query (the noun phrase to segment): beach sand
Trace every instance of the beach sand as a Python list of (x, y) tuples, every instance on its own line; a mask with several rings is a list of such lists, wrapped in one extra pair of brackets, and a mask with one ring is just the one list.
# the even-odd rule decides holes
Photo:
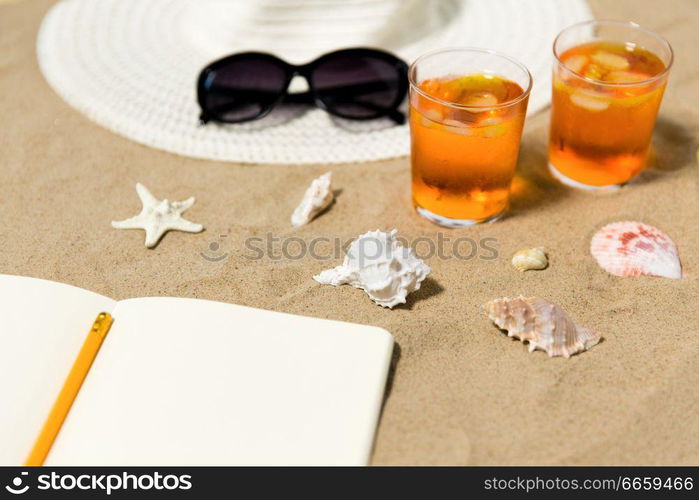
[[(699, 27), (699, 4), (694, 1), (592, 1), (597, 18), (632, 19), (665, 35), (674, 47), (676, 59), (656, 129), (654, 163), (636, 182), (610, 195), (577, 192), (554, 183), (546, 169), (547, 110), (527, 120), (510, 215), (495, 224), (446, 231), (420, 219), (411, 209), (408, 159), (338, 166), (244, 166), (183, 158), (138, 145), (101, 128), (65, 104), (48, 86), (38, 70), (35, 54), (35, 33), (50, 1), (36, 0), (0, 4), (0, 207), (0, 272), (66, 282), (119, 299), (150, 295), (197, 297), (307, 315), (383, 326), (394, 334), (397, 346), (373, 457), (373, 464), (699, 464), (699, 193), (696, 154), (699, 131), (699, 74), (696, 63), (696, 32)], [(260, 246), (256, 238), (338, 239), (343, 242), (374, 229), (396, 229), (407, 239), (425, 238), (417, 247), (422, 256), (442, 235), (444, 252), (450, 254), (457, 238), (467, 238), (496, 249), (497, 257), (482, 246), (473, 259), (430, 256), (431, 276), (406, 305), (390, 311), (374, 305), (360, 289), (318, 285), (311, 276), (342, 261), (326, 241), (315, 248), (324, 259), (263, 256), (245, 246)], [(570, 359), (552, 358), (502, 334), (485, 316), (480, 306), (493, 297), (537, 295), (560, 304), (580, 324), (603, 332), (602, 343)], [(599, 227), (616, 220), (640, 220), (660, 228), (676, 241), (686, 276), (680, 280), (653, 278), (621, 279), (603, 272), (589, 254), (589, 239)], [(145, 249), (143, 231), (114, 231), (109, 222), (136, 215), (141, 207), (133, 186), (139, 180), (162, 199), (198, 198), (185, 217), (207, 227), (201, 235), (170, 232), (154, 250)], [(308, 226), (293, 230), (288, 219), (310, 180), (331, 169), (338, 196), (330, 210)], [(509, 264), (513, 252), (528, 246), (544, 246), (551, 257), (548, 270), (519, 273)], [(292, 257), (300, 252), (298, 239), (285, 247)], [(467, 239), (459, 247), (462, 258), (472, 252)], [(226, 259), (213, 263), (201, 255), (227, 255)], [(208, 246), (213, 242), (221, 246), (215, 254)]]

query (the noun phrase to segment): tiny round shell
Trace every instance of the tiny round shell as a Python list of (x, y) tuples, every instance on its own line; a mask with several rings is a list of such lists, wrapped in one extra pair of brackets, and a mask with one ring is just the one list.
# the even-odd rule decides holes
[(512, 265), (518, 270), (522, 272), (529, 270), (544, 270), (548, 265), (548, 259), (543, 247), (537, 247), (536, 248), (522, 249), (515, 253), (512, 259)]

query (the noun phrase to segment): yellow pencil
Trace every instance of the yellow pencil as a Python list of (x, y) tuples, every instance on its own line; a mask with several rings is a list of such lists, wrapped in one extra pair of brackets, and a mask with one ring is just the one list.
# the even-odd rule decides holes
[(111, 315), (107, 313), (99, 313), (76, 359), (29, 455), (25, 463), (26, 466), (38, 466), (42, 465), (69, 411), (113, 321)]

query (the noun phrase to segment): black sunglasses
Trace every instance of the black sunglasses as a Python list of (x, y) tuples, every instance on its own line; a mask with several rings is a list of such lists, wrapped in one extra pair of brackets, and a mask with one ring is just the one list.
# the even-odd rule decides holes
[[(405, 123), (405, 115), (397, 109), (404, 99), (408, 88), (407, 64), (392, 54), (375, 49), (355, 48), (328, 53), (305, 65), (292, 65), (270, 54), (251, 52), (235, 54), (209, 64), (200, 74), (197, 86), (198, 101), (202, 111), (200, 118), (202, 124), (212, 121), (238, 123), (262, 118), (281, 102), (314, 104), (335, 116), (357, 120), (367, 120), (386, 116), (400, 124)], [(303, 76), (308, 81), (309, 91), (301, 93), (288, 93), (288, 86), (295, 75)]]

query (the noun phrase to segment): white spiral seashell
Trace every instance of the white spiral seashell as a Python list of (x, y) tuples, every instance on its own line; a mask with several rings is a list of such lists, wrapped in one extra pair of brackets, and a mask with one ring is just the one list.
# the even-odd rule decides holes
[(383, 307), (392, 308), (401, 303), (405, 303), (408, 294), (420, 288), (422, 282), (430, 272), (430, 268), (421, 259), (417, 258), (410, 248), (401, 246), (395, 238), (397, 232), (394, 228), (390, 233), (379, 231), (370, 231), (356, 238), (350, 247), (342, 265), (325, 271), (313, 278), (320, 283), (336, 286), (347, 284), (364, 290), (375, 303)]
[(328, 172), (313, 180), (307, 189), (301, 202), (297, 207), (291, 217), (291, 223), (295, 228), (308, 223), (330, 205), (334, 198), (331, 186), (331, 172)]

